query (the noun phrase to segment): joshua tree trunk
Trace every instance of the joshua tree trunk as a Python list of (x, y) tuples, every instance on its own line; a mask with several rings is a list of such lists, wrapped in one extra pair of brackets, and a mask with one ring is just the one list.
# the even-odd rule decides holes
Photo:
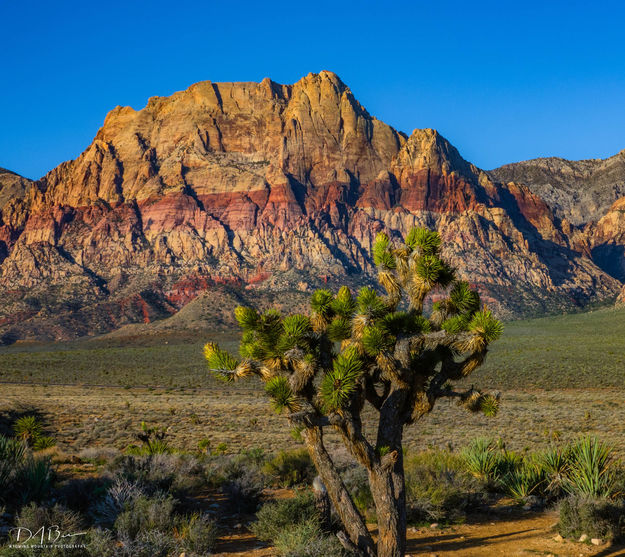
[(374, 542), (361, 515), (355, 506), (348, 491), (343, 482), (341, 477), (323, 443), (322, 432), (321, 428), (313, 427), (306, 430), (303, 436), (314, 464), (326, 488), (331, 501), (340, 519), (346, 530), (350, 540), (354, 547), (367, 557), (376, 557)]
[(403, 464), (398, 462), (391, 470), (374, 470), (369, 473), (371, 491), (375, 502), (378, 529), (377, 552), (377, 557), (403, 557), (405, 553), (406, 523), (406, 515), (403, 470)]

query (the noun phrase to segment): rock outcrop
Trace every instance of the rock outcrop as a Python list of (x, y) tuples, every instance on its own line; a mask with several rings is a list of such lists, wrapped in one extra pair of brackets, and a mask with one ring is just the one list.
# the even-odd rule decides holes
[(368, 253), (374, 237), (381, 229), (398, 238), (415, 225), (435, 227), (443, 234), (449, 260), (479, 287), (488, 303), (502, 315), (562, 310), (616, 297), (622, 282), (596, 265), (586, 230), (560, 218), (534, 188), (514, 182), (501, 183), (468, 162), (435, 129), (416, 130), (408, 137), (370, 115), (334, 73), (310, 74), (293, 85), (280, 85), (266, 79), (259, 83), (199, 83), (169, 97), (153, 97), (142, 111), (120, 106), (109, 113), (91, 145), (76, 159), (62, 164), (34, 183), (25, 182), (22, 191), (1, 203), (0, 333), (6, 342), (19, 338), (67, 338), (112, 330), (131, 322), (148, 322), (171, 315), (199, 295), (259, 302), (282, 291), (297, 299), (315, 286), (346, 281), (354, 286), (371, 281), (375, 271)]
[(572, 161), (560, 158), (542, 158), (505, 165), (488, 172), (494, 179), (504, 182), (515, 182), (524, 184), (551, 206), (558, 217), (563, 218), (576, 225), (580, 225), (600, 219), (616, 200), (625, 196), (625, 149), (608, 159), (595, 159)]

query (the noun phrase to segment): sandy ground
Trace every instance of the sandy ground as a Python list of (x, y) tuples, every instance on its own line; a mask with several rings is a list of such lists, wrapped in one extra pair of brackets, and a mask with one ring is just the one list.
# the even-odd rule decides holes
[[(582, 543), (567, 541), (556, 541), (553, 528), (557, 520), (557, 515), (551, 512), (541, 513), (530, 512), (512, 515), (508, 518), (497, 518), (491, 515), (472, 515), (466, 523), (438, 529), (426, 528), (409, 528), (407, 554), (414, 557), (511, 557), (520, 556), (585, 557), (610, 557), (625, 556), (625, 546), (610, 546), (606, 544), (597, 547), (589, 543)], [(271, 547), (265, 547), (249, 533), (241, 532), (222, 537), (218, 546), (216, 555), (222, 557), (248, 556), (253, 557), (269, 557), (277, 554)]]

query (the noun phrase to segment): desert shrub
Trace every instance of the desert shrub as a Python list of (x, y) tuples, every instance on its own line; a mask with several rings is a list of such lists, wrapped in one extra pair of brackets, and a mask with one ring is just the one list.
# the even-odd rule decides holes
[(205, 482), (204, 470), (200, 462), (191, 455), (154, 454), (139, 456), (125, 455), (115, 460), (108, 468), (114, 477), (121, 477), (133, 482), (141, 484), (146, 491), (185, 491), (199, 486)]
[(125, 553), (129, 557), (169, 557), (173, 552), (178, 553), (178, 545), (176, 540), (171, 534), (160, 530), (149, 530), (140, 532), (137, 537), (130, 544), (126, 541), (122, 541), (122, 547)]
[(19, 526), (27, 528), (33, 532), (43, 527), (48, 527), (52, 525), (58, 526), (60, 531), (74, 533), (81, 531), (84, 527), (84, 522), (82, 516), (78, 513), (70, 510), (61, 505), (57, 504), (53, 506), (40, 506), (32, 502), (20, 510), (16, 522)]
[(141, 534), (145, 534), (151, 531), (165, 531), (170, 530), (173, 523), (173, 514), (175, 501), (171, 496), (163, 494), (149, 497), (142, 495), (130, 500), (124, 505), (124, 509), (116, 518), (114, 525), (118, 538), (125, 542), (136, 540)]
[(198, 442), (197, 446), (200, 453), (204, 453), (209, 454), (210, 452), (210, 445), (211, 443), (209, 438), (206, 437), (202, 437)]
[(91, 557), (117, 557), (119, 551), (111, 531), (98, 528), (93, 528), (88, 531), (86, 541), (86, 553)]
[(620, 538), (625, 534), (625, 504), (624, 500), (614, 501), (604, 497), (590, 497), (586, 495), (574, 494), (562, 499), (559, 505), (559, 532), (565, 537), (577, 538), (582, 534), (586, 534), (590, 537), (612, 540)]
[(348, 555), (341, 545), (336, 536), (322, 532), (319, 522), (314, 518), (310, 518), (284, 529), (278, 533), (274, 540), (275, 547), (280, 555), (284, 557), (342, 557)]
[(110, 481), (100, 476), (98, 477), (73, 478), (61, 484), (56, 490), (56, 496), (66, 506), (70, 509), (81, 512), (87, 512), (94, 500), (100, 499), (106, 495), (110, 485)]
[(319, 517), (315, 506), (313, 494), (308, 491), (302, 493), (298, 493), (294, 498), (284, 499), (269, 502), (263, 505), (256, 515), (256, 521), (251, 525), (250, 529), (260, 540), (267, 541), (271, 541), (275, 540), (280, 532), (301, 521), (315, 520), (319, 523)]
[(438, 521), (454, 521), (460, 519), (469, 508), (479, 505), (484, 500), (483, 483), (470, 475), (463, 466), (463, 458), (448, 451), (428, 451), (407, 457), (405, 464), (407, 501), (408, 513), (410, 520), (417, 522), (433, 520)]
[(342, 478), (347, 488), (350, 493), (355, 504), (360, 512), (372, 519), (375, 517), (375, 510), (374, 501), (370, 489), (367, 472), (363, 467), (357, 466), (349, 466), (342, 472)]
[(137, 499), (145, 494), (142, 488), (138, 483), (130, 481), (122, 477), (116, 477), (103, 498), (96, 502), (93, 513), (96, 518), (96, 522), (108, 526), (112, 526), (118, 517), (126, 507), (131, 505)]
[(303, 483), (310, 483), (314, 477), (316, 473), (308, 452), (305, 448), (288, 451), (281, 451), (273, 458), (265, 463), (263, 467), (263, 472), (281, 486), (285, 487), (289, 487)]
[(239, 513), (251, 513), (256, 511), (262, 498), (264, 487), (264, 480), (261, 474), (253, 468), (242, 468), (238, 474), (229, 477), (222, 486), (222, 490), (227, 497), (229, 506), (232, 511)]
[(566, 492), (594, 497), (608, 497), (614, 494), (616, 479), (616, 470), (612, 447), (594, 437), (584, 437), (573, 444), (570, 450), (570, 465), (567, 477), (564, 483)]
[(209, 554), (214, 548), (217, 538), (217, 527), (214, 521), (208, 515), (196, 513), (182, 519), (178, 527), (181, 548), (186, 552), (197, 554)]
[(119, 450), (113, 447), (92, 447), (81, 450), (77, 456), (82, 460), (91, 462), (98, 465), (102, 465), (112, 461), (120, 455)]
[[(32, 545), (41, 544), (41, 534), (35, 534), (39, 529), (57, 526), (60, 533), (78, 533), (83, 532), (83, 520), (79, 513), (72, 512), (60, 505), (48, 506), (39, 506), (33, 502), (22, 508), (15, 520), (15, 524), (28, 529), (35, 535), (29, 540), (20, 540), (20, 546), (14, 546), (2, 551), (2, 555), (9, 557), (23, 557), (35, 555), (37, 551)], [(51, 557), (76, 557), (83, 556), (85, 552), (83, 548), (68, 548), (62, 547), (66, 540), (59, 539), (56, 544), (52, 543), (45, 550), (45, 555)], [(84, 544), (87, 536), (72, 538), (70, 544)], [(47, 533), (44, 533), (43, 543), (48, 543)]]

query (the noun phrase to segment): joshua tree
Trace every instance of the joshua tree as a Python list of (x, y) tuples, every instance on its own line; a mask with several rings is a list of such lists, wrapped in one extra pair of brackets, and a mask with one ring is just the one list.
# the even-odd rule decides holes
[[(355, 298), (347, 287), (341, 287), (336, 295), (327, 290), (317, 290), (311, 297), (311, 315), (294, 314), (283, 318), (275, 309), (260, 313), (253, 308), (237, 307), (235, 315), (243, 331), (240, 361), (210, 342), (204, 347), (209, 369), (225, 380), (233, 380), (253, 375), (260, 377), (276, 411), (285, 414), (291, 426), (299, 429), (346, 533), (339, 534), (342, 543), (365, 557), (400, 557), (405, 552), (406, 514), (402, 437), (404, 428), (431, 412), (440, 397), (454, 397), (470, 411), (494, 415), (500, 406), (498, 398), (475, 389), (456, 391), (450, 382), (462, 380), (483, 363), (489, 343), (502, 335), (502, 325), (487, 309), (480, 310), (480, 297), (467, 282), (456, 280), (454, 270), (440, 258), (440, 237), (437, 232), (416, 228), (410, 231), (403, 245), (394, 247), (386, 234), (378, 234), (372, 252), (383, 295), (368, 287), (361, 288)], [(375, 543), (343, 482), (335, 464), (324, 443), (325, 428), (335, 429), (354, 458), (366, 468), (376, 509), (379, 535)], [(363, 430), (363, 411), (367, 405), (373, 408), (377, 423), (376, 439), (368, 439)], [(424, 298), (433, 288), (448, 296), (433, 304), (429, 317), (423, 315)]]

